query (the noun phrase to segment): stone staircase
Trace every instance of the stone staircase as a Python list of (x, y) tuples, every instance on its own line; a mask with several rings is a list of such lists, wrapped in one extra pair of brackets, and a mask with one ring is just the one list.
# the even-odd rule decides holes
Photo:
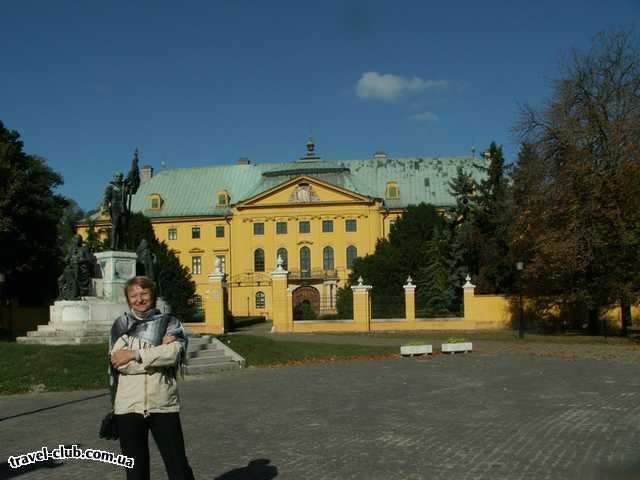
[(28, 344), (53, 345), (91, 344), (102, 343), (107, 343), (110, 329), (113, 322), (111, 319), (107, 321), (85, 322), (64, 322), (64, 324), (52, 322), (46, 325), (39, 325), (37, 330), (27, 332), (27, 335), (16, 339), (17, 343)]
[(246, 362), (243, 358), (216, 338), (210, 335), (190, 335), (187, 359), (185, 373), (191, 375), (205, 374), (218, 372), (226, 370), (237, 369), (244, 367)]

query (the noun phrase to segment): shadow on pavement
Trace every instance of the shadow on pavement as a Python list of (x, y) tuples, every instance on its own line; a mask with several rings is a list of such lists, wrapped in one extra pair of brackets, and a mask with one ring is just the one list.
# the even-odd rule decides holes
[(64, 406), (82, 402), (99, 398), (104, 397), (109, 395), (109, 393), (100, 394), (88, 397), (70, 401), (64, 402), (58, 404), (29, 411), (5, 417), (0, 417), (0, 422), (7, 420), (45, 411), (57, 408)]
[(43, 462), (39, 462), (13, 469), (7, 461), (0, 464), (0, 480), (12, 479), (31, 472), (45, 468), (50, 469), (63, 466), (63, 462), (58, 460), (50, 460)]
[(274, 478), (278, 475), (278, 468), (272, 465), (269, 465), (270, 461), (269, 459), (257, 459), (249, 462), (248, 466), (231, 470), (215, 478), (214, 480), (270, 480)]

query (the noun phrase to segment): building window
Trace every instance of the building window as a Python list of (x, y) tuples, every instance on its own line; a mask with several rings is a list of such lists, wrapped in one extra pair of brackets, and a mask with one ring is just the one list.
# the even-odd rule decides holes
[(355, 219), (349, 219), (345, 220), (345, 228), (346, 232), (356, 232), (357, 230), (357, 220)]
[(226, 273), (226, 259), (225, 255), (216, 255), (215, 257), (214, 268), (218, 262), (219, 260), (220, 266), (220, 271), (224, 273), (225, 271)]
[(228, 193), (226, 190), (222, 190), (218, 192), (217, 193), (217, 206), (226, 206), (229, 204), (230, 198)]
[(168, 231), (168, 240), (177, 240), (177, 229), (175, 228), (169, 228)]
[(310, 277), (311, 273), (311, 260), (310, 249), (307, 247), (302, 247), (300, 250), (300, 271), (301, 277)]
[(256, 293), (255, 298), (255, 305), (257, 309), (262, 309), (266, 308), (265, 294), (261, 291), (260, 291)]
[(259, 248), (254, 251), (254, 271), (258, 272), (259, 271), (265, 271), (265, 260), (264, 251)]
[(310, 221), (299, 221), (299, 233), (310, 233)]
[(322, 232), (327, 232), (325, 233), (332, 232), (333, 232), (333, 220), (323, 220), (322, 223)]
[(256, 235), (264, 235), (264, 223), (258, 222), (260, 223), (253, 223), (253, 234)]
[(192, 227), (192, 239), (200, 239), (200, 233), (201, 235), (200, 227), (199, 227), (195, 226), (197, 227)]
[(201, 274), (202, 268), (202, 260), (201, 256), (193, 256), (192, 259), (192, 266), (191, 273), (195, 275), (200, 274)]
[(282, 264), (283, 269), (287, 270), (288, 266), (288, 253), (286, 249), (287, 248), (280, 248), (277, 250), (277, 254), (276, 258), (281, 257), (283, 262), (283, 266)]
[(287, 234), (287, 222), (276, 222), (276, 233), (279, 234)]
[(323, 249), (323, 269), (326, 271), (335, 269), (334, 268), (334, 251), (332, 247), (328, 246)]
[(347, 268), (351, 269), (353, 268), (353, 264), (357, 256), (357, 248), (354, 246), (349, 246), (346, 250), (346, 258)]
[(225, 230), (224, 226), (216, 226), (215, 231), (216, 238), (223, 238), (225, 235)]
[(387, 183), (387, 184), (385, 192), (385, 198), (388, 199), (399, 199), (400, 197), (400, 191), (398, 187), (396, 182), (391, 181)]
[(192, 303), (197, 312), (202, 312), (204, 311), (203, 304), (203, 300), (201, 295), (195, 294), (192, 299)]

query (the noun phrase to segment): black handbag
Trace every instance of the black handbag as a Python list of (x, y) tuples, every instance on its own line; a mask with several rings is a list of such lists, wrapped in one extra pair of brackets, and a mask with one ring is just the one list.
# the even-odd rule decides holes
[(100, 428), (99, 433), (99, 437), (108, 440), (117, 440), (119, 437), (116, 417), (113, 411), (110, 411), (103, 419)]

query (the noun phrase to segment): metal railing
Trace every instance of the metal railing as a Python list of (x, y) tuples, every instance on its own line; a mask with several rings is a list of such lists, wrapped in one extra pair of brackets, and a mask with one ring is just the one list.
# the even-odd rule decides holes
[(318, 268), (306, 270), (294, 269), (289, 269), (289, 280), (337, 280), (339, 277), (339, 270), (337, 269), (326, 270)]

